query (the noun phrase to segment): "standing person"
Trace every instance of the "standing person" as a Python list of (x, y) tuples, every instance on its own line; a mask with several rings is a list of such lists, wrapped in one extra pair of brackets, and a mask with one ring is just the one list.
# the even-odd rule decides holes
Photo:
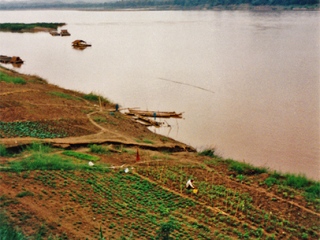
[(194, 185), (193, 184), (194, 180), (193, 179), (189, 179), (186, 184), (186, 189), (190, 190), (191, 189), (195, 189)]

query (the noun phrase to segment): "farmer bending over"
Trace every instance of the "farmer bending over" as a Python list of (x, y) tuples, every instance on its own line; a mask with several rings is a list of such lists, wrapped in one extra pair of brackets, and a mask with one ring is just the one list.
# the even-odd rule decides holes
[(186, 189), (195, 189), (194, 185), (193, 184), (193, 179), (189, 179), (186, 184)]

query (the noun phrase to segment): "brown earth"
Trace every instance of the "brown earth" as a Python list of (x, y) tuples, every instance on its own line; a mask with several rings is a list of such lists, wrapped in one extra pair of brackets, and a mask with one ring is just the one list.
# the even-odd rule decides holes
[[(247, 176), (243, 182), (235, 177), (236, 173), (230, 170), (226, 162), (219, 158), (213, 160), (209, 157), (198, 155), (192, 147), (167, 137), (155, 134), (144, 126), (121, 113), (115, 111), (115, 106), (107, 100), (91, 101), (85, 99), (85, 94), (60, 88), (50, 84), (36, 76), (27, 76), (2, 68), (0, 70), (10, 75), (26, 79), (27, 83), (23, 85), (8, 83), (0, 81), (0, 121), (5, 123), (30, 121), (46, 127), (54, 133), (63, 133), (65, 137), (53, 138), (37, 138), (12, 136), (0, 129), (0, 143), (9, 149), (17, 151), (37, 140), (56, 147), (54, 153), (58, 154), (65, 148), (81, 152), (88, 152), (88, 145), (93, 143), (105, 146), (115, 154), (109, 155), (99, 155), (100, 163), (110, 165), (113, 172), (126, 167), (133, 167), (132, 174), (157, 185), (161, 188), (185, 199), (190, 199), (197, 204), (198, 210), (176, 214), (191, 222), (197, 221), (212, 231), (226, 232), (230, 239), (239, 239), (239, 233), (245, 234), (245, 230), (239, 230), (238, 235), (225, 229), (244, 224), (251, 231), (257, 231), (262, 228), (263, 236), (259, 239), (319, 239), (319, 208), (314, 204), (306, 201), (300, 191), (289, 188), (283, 189), (276, 186), (268, 187), (262, 182), (270, 175), (266, 173)], [(4, 208), (10, 220), (27, 235), (34, 234), (41, 223), (45, 223), (51, 233), (57, 235), (65, 234), (70, 239), (95, 239), (103, 221), (103, 233), (111, 239), (120, 239), (123, 230), (113, 230), (104, 226), (110, 223), (108, 219), (116, 217), (112, 213), (105, 215), (94, 213), (88, 207), (82, 207), (72, 199), (71, 192), (83, 192), (82, 186), (75, 181), (67, 186), (62, 186), (64, 179), (61, 173), (52, 172), (48, 175), (58, 179), (59, 188), (55, 188), (38, 181), (42, 175), (38, 170), (20, 174), (0, 172), (0, 206)], [(182, 170), (189, 176), (193, 176), (197, 181), (225, 187), (231, 192), (236, 192), (250, 197), (253, 207), (245, 210), (238, 206), (233, 208), (229, 203), (222, 200), (214, 202), (206, 193), (192, 195), (185, 193), (173, 178), (167, 178), (163, 182), (163, 175), (167, 172), (176, 172)], [(208, 214), (227, 217), (231, 223), (222, 226), (209, 224), (196, 216), (201, 209), (204, 218)], [(8, 162), (21, 160), (25, 155), (10, 158), (0, 157), (0, 166), (6, 167)], [(32, 196), (16, 197), (23, 191), (32, 192)], [(136, 153), (138, 148), (141, 160), (137, 162)], [(91, 199), (87, 201), (89, 206), (98, 200)], [(123, 219), (121, 225), (133, 220)], [(155, 235), (157, 229), (151, 229), (150, 234)], [(136, 239), (147, 239), (136, 234)], [(93, 190), (85, 190), (94, 195)], [(235, 197), (226, 195), (224, 199)]]

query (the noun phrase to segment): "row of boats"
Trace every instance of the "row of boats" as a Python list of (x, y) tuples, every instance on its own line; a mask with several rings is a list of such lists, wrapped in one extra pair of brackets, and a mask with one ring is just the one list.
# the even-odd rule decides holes
[(156, 121), (157, 118), (182, 118), (182, 113), (171, 112), (165, 111), (155, 111), (139, 110), (130, 108), (129, 107), (127, 112), (123, 112), (127, 115), (132, 116), (133, 119), (138, 122), (144, 125), (149, 126), (160, 127), (165, 125), (165, 123), (163, 122)]
[[(11, 64), (16, 67), (20, 67), (24, 62), (19, 56), (12, 56), (0, 55), (0, 63)], [(72, 46), (77, 49), (83, 50), (84, 49), (91, 46), (92, 45), (88, 43), (83, 40), (76, 40), (72, 42)], [(53, 36), (68, 36), (72, 35), (66, 29), (62, 29), (60, 33), (56, 31), (50, 31), (50, 34)]]

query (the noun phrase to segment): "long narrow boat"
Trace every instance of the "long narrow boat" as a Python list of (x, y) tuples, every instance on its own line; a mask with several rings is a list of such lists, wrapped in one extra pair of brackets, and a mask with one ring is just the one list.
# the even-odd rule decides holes
[(182, 113), (171, 112), (155, 111), (148, 111), (144, 110), (130, 109), (129, 107), (128, 111), (130, 111), (125, 114), (130, 115), (138, 115), (146, 117), (151, 117), (168, 118), (182, 118)]

